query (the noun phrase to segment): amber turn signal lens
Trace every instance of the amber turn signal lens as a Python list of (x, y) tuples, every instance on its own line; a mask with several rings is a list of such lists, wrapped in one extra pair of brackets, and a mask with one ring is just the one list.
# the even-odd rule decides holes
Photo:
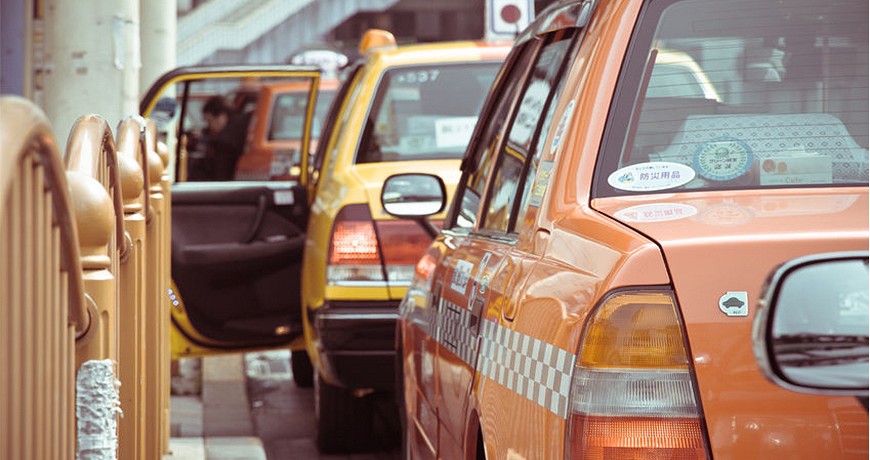
[(588, 324), (580, 354), (578, 365), (601, 368), (625, 368), (687, 369), (687, 355), (683, 342), (683, 338), (673, 299), (669, 293), (648, 292), (650, 293), (618, 293), (607, 299), (595, 313)]

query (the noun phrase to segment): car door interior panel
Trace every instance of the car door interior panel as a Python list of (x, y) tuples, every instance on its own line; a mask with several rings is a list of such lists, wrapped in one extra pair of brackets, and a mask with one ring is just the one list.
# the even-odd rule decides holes
[(188, 317), (198, 332), (212, 340), (225, 343), (282, 341), (301, 333), (299, 294), (299, 283), (302, 254), (305, 241), (305, 201), (303, 188), (290, 184), (236, 183), (214, 184), (185, 183), (174, 186), (172, 197), (172, 276), (184, 299)]

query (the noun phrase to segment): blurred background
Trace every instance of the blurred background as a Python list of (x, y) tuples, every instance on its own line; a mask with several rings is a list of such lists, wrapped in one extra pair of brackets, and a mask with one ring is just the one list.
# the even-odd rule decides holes
[(399, 43), (491, 38), (512, 38), (540, 11), (556, 0), (120, 0), (109, 2), (97, 0), (4, 0), (0, 5), (0, 43), (2, 59), (0, 66), (0, 93), (20, 95), (33, 101), (43, 109), (57, 132), (67, 132), (78, 115), (88, 112), (100, 113), (107, 119), (119, 119), (138, 112), (138, 101), (160, 74), (177, 67), (212, 64), (236, 64), (290, 63), (322, 65), (327, 68), (355, 58), (358, 41), (366, 29), (379, 28), (391, 31)]

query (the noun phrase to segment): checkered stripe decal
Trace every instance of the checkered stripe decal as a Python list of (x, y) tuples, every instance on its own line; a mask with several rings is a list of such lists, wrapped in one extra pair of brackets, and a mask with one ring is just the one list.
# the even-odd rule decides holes
[(472, 317), (471, 313), (467, 308), (459, 306), (442, 298), (439, 303), (438, 320), (435, 339), (443, 346), (455, 354), (466, 363), (473, 366), (473, 360), (477, 353), (478, 341), (470, 326), (476, 319)]
[(568, 413), (568, 399), (575, 359), (574, 354), (540, 340), (502, 326), (492, 321), (481, 320), (481, 341), (476, 334), (475, 319), (469, 309), (442, 299), (438, 301), (437, 316), (432, 318), (430, 335), (442, 346), (453, 353), (470, 366), (474, 368), (476, 356), (479, 360), (477, 369), (481, 374), (561, 417), (566, 418)]
[(504, 327), (490, 321), (483, 321), (482, 339), (479, 372), (488, 378), (508, 388), (561, 417), (566, 418), (568, 413), (568, 400), (575, 357), (572, 353), (542, 341)]

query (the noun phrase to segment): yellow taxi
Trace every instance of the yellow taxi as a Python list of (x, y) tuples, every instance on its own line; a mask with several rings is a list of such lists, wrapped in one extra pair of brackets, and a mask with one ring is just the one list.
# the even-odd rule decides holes
[[(372, 428), (378, 424), (376, 418), (393, 409), (395, 329), (399, 305), (414, 274), (416, 262), (433, 238), (431, 229), (410, 220), (397, 220), (386, 213), (380, 205), (381, 186), (388, 175), (424, 171), (441, 177), (445, 195), (451, 195), (459, 176), (459, 161), (471, 137), (482, 103), (509, 48), (509, 44), (461, 42), (397, 46), (390, 33), (371, 30), (363, 39), (360, 50), (364, 57), (348, 71), (346, 83), (340, 88), (326, 121), (311, 171), (313, 201), (310, 210), (302, 270), (302, 306), (306, 348), (313, 370), (319, 446), (324, 450), (350, 450), (372, 443)], [(304, 375), (305, 352), (293, 350), (294, 371), (298, 383)]]
[[(415, 266), (415, 277), (401, 305), (398, 331), (405, 459), (868, 458), (868, 288), (868, 3), (864, 0), (811, 1), (807, 0), (568, 0), (549, 7), (519, 36), (486, 101), (462, 164), (462, 174), (439, 235)], [(388, 178), (381, 198), (386, 212), (418, 221), (446, 202), (438, 176), (415, 173)]]
[[(291, 347), (294, 380), (301, 386), (315, 386), (318, 444), (323, 451), (344, 451), (385, 447), (398, 437), (394, 388), (395, 328), (399, 304), (412, 278), (417, 261), (437, 231), (429, 223), (395, 219), (380, 208), (381, 185), (390, 174), (425, 171), (439, 176), (445, 196), (454, 192), (460, 160), (472, 135), (484, 98), (510, 48), (510, 43), (459, 42), (398, 46), (389, 32), (375, 30), (362, 37), (362, 58), (348, 68), (320, 131), (315, 131), (319, 89), (326, 87), (317, 69), (297, 66), (244, 66), (184, 68), (169, 73), (157, 81), (142, 102), (141, 113), (159, 121), (161, 135), (174, 157), (175, 182), (172, 187), (172, 290), (167, 293), (172, 302), (172, 356), (199, 356), (230, 351)], [(292, 88), (294, 119), (290, 124), (300, 152), (310, 152), (314, 138), (320, 133), (315, 154), (298, 156), (299, 178), (266, 174), (235, 174), (234, 180), (187, 180), (195, 143), (199, 162), (220, 161), (220, 155), (198, 145), (227, 135), (201, 135), (205, 128), (190, 112), (208, 95), (222, 94), (229, 100), (248, 89), (254, 80), (264, 88)], [(238, 165), (249, 172), (275, 160), (249, 160), (243, 155)], [(266, 113), (263, 107), (253, 106), (254, 113)], [(269, 103), (274, 113), (282, 104)], [(256, 117), (251, 132), (258, 132)]]

